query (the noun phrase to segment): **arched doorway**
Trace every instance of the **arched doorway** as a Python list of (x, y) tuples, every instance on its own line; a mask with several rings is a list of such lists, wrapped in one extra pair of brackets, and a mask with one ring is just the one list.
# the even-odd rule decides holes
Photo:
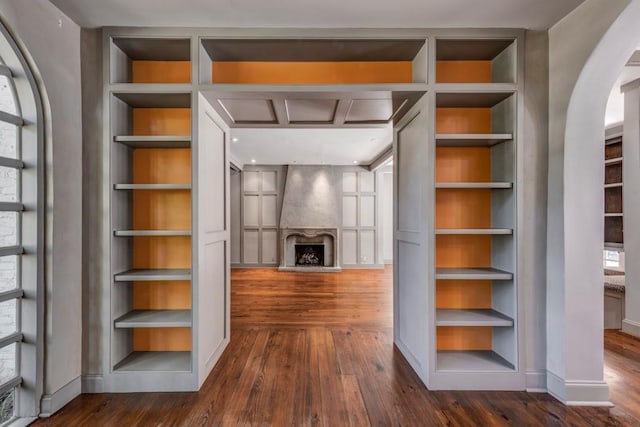
[[(592, 39), (585, 41), (565, 41), (569, 47), (555, 47), (556, 55), (573, 55), (576, 65), (565, 61), (564, 65), (584, 66), (577, 70), (576, 79), (568, 97), (554, 94), (561, 79), (552, 77), (563, 65), (562, 58), (554, 63), (554, 51), (550, 56), (550, 132), (547, 267), (547, 363), (549, 392), (568, 404), (585, 405), (608, 405), (608, 388), (603, 379), (603, 292), (602, 287), (603, 203), (602, 189), (603, 175), (603, 153), (602, 146), (606, 100), (617, 77), (640, 40), (640, 29), (635, 22), (640, 15), (640, 0), (629, 2), (613, 2), (607, 5), (588, 2), (565, 22), (560, 23), (555, 39), (552, 28), (550, 39), (551, 50), (555, 43), (562, 43), (563, 32), (580, 30), (574, 25), (594, 23), (585, 37)], [(572, 70), (563, 71), (570, 75)]]

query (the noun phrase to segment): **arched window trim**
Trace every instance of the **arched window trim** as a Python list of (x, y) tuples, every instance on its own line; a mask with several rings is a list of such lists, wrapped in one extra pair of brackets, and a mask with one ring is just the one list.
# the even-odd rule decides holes
[[(44, 329), (45, 235), (45, 125), (42, 98), (31, 61), (22, 53), (27, 51), (19, 46), (11, 31), (0, 21), (0, 73), (8, 78), (16, 104), (16, 115), (0, 112), (0, 121), (11, 123), (17, 126), (16, 159), (0, 157), (0, 166), (15, 168), (20, 171), (19, 186), (20, 202), (11, 206), (6, 203), (0, 203), (0, 210), (14, 209), (19, 212), (18, 243), (15, 247), (0, 248), (0, 256), (11, 254), (20, 256), (18, 264), (18, 289), (0, 293), (0, 300), (18, 299), (17, 332), (6, 338), (19, 343), (16, 364), (16, 377), (0, 385), (0, 391), (9, 387), (16, 387), (14, 414), (16, 424), (27, 424), (40, 413), (40, 402), (43, 392), (44, 348)], [(0, 346), (6, 342), (4, 337), (0, 337)]]

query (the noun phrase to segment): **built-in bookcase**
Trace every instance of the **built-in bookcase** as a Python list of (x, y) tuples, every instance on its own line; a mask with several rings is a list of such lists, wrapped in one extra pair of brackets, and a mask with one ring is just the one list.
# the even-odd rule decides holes
[(605, 138), (605, 178), (604, 187), (605, 201), (604, 236), (605, 248), (619, 249), (623, 248), (624, 241), (623, 234), (623, 167), (622, 130), (619, 126), (618, 128), (607, 129), (607, 134)]
[[(119, 88), (109, 93), (111, 205), (111, 340), (110, 369), (123, 381), (115, 389), (171, 389), (172, 385), (147, 376), (155, 385), (146, 384), (130, 385), (125, 374), (166, 373), (175, 381), (173, 387), (186, 389), (193, 371), (192, 338), (193, 315), (192, 311), (192, 95), (190, 90), (171, 89), (171, 85), (191, 83), (191, 38), (154, 38), (114, 37), (109, 40), (109, 82)], [(184, 380), (172, 375), (185, 374)]]
[[(439, 89), (435, 96), (435, 340), (435, 372), (438, 377), (438, 388), (460, 388), (465, 374), (514, 373), (518, 370), (516, 251), (517, 218), (516, 205), (517, 179), (516, 166), (517, 90), (500, 88), (493, 84), (516, 83), (516, 41), (512, 39), (479, 40), (437, 39), (436, 44), (436, 83), (451, 83)], [(474, 377), (474, 388), (493, 388), (481, 377)], [(476, 83), (473, 88), (465, 88), (468, 83)]]

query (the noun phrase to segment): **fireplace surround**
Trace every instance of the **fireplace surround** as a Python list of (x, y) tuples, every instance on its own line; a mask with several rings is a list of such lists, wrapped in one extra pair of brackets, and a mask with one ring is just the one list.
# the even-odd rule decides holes
[(320, 272), (340, 272), (341, 268), (338, 261), (338, 228), (289, 228), (280, 230), (281, 259), (279, 271)]

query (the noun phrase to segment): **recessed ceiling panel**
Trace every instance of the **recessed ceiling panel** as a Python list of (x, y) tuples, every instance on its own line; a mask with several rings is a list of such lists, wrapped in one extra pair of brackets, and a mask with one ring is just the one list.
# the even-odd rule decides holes
[(311, 123), (328, 124), (333, 123), (335, 116), (338, 103), (338, 99), (285, 99), (288, 122), (293, 124), (298, 123)]
[(219, 99), (217, 101), (231, 119), (234, 124), (277, 124), (277, 117), (275, 113), (273, 102), (271, 99)]
[(393, 117), (393, 102), (391, 98), (386, 98), (382, 99), (355, 99), (351, 100), (350, 106), (345, 119), (345, 123), (362, 123), (383, 122), (387, 122)]

